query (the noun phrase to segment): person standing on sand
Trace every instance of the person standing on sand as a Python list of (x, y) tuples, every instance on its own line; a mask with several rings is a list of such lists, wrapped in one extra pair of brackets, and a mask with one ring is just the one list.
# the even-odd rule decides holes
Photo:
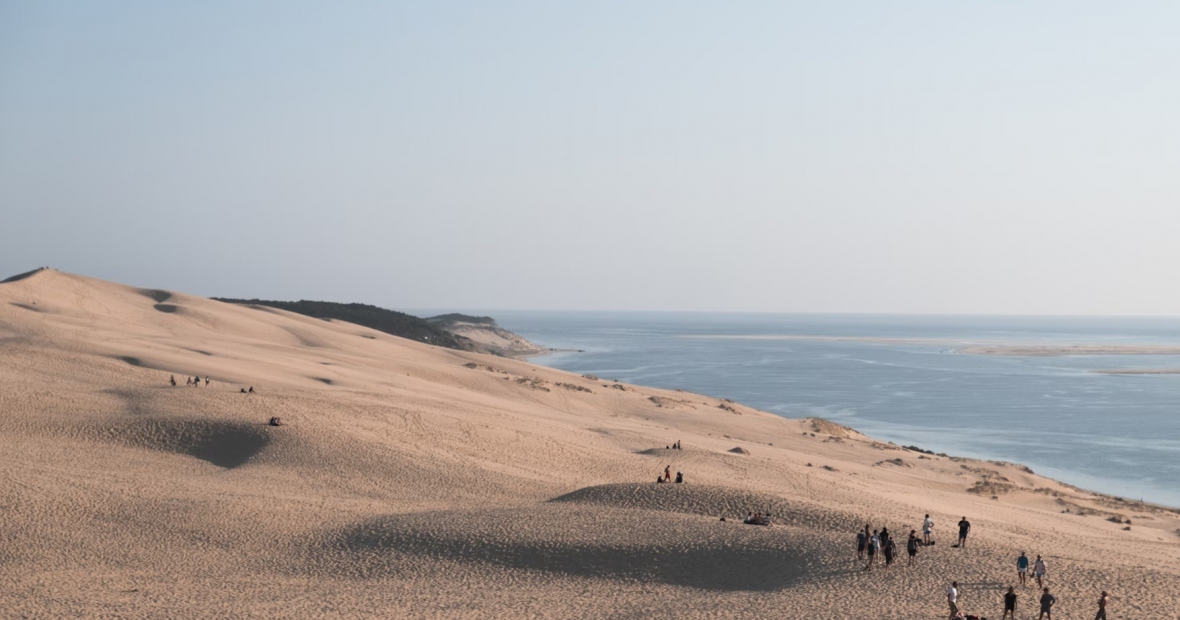
[(186, 386), (191, 386), (192, 380), (191, 382), (191, 377), (186, 377)]
[(877, 554), (880, 549), (880, 540), (877, 531), (874, 531), (868, 542), (868, 561), (865, 570), (871, 570)]
[(928, 513), (925, 518), (923, 527), (924, 533), (924, 537), (923, 542), (926, 546), (931, 544), (931, 538), (932, 530), (934, 523)]
[(1017, 596), (1014, 591), (1014, 587), (1010, 586), (1007, 593), (1004, 596), (1004, 610), (1001, 619), (1009, 618), (1015, 620), (1015, 615)]
[(946, 595), (950, 610), (949, 616), (950, 620), (955, 620), (958, 614), (959, 610), (957, 605), (958, 587), (957, 581), (953, 581), (951, 587), (948, 588)]
[(670, 481), (671, 479), (670, 469), (670, 465), (668, 465), (665, 470), (664, 477), (665, 481)]
[(210, 377), (208, 376), (206, 376), (205, 381), (205, 386), (208, 387), (210, 382)]
[(173, 374), (170, 377), (170, 383), (172, 387), (176, 387), (177, 383)]
[(892, 565), (894, 560), (895, 546), (894, 540), (891, 538), (887, 538), (884, 547), (885, 565), (887, 569)]
[(1038, 587), (1044, 587), (1043, 583), (1043, 579), (1047, 579), (1046, 574), (1047, 571), (1045, 562), (1039, 554), (1034, 564), (1034, 571), (1037, 581)]
[(913, 567), (916, 562), (916, 557), (918, 550), (918, 538), (915, 530), (911, 530), (908, 539), (907, 544), (908, 562), (907, 566)]
[(868, 539), (867, 526), (865, 531), (858, 531), (856, 538), (857, 542), (857, 561), (863, 560), (864, 555)]
[(1098, 604), (1099, 608), (1094, 620), (1107, 620), (1106, 607), (1108, 600), (1108, 595), (1106, 591), (1102, 591)]
[(1056, 602), (1055, 598), (1049, 592), (1049, 588), (1045, 587), (1040, 600), (1040, 615), (1038, 616), (1038, 620), (1043, 620), (1047, 615), (1048, 620), (1051, 620), (1051, 608)]
[(1023, 551), (1022, 551), (1017, 561), (1017, 568), (1019, 581), (1022, 585), (1026, 585), (1027, 576), (1029, 565), (1029, 560)]
[(959, 548), (965, 548), (965, 544), (971, 525), (964, 516), (958, 524), (959, 530)]

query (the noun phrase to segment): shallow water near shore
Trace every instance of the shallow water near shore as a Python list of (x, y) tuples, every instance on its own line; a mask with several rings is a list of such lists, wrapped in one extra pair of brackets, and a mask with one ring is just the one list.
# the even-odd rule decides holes
[[(1102, 375), (1093, 370), (1180, 367), (1180, 355), (1019, 357), (958, 354), (954, 341), (1114, 344), (1180, 344), (1180, 318), (1005, 317), (644, 313), (498, 312), (491, 313), (502, 326), (547, 347), (584, 350), (532, 359), (536, 364), (654, 387), (688, 390), (733, 400), (788, 417), (818, 416), (842, 423), (880, 439), (949, 454), (1022, 463), (1040, 473), (1090, 490), (1180, 507), (1180, 375)], [(894, 340), (798, 340), (703, 338), (699, 336), (813, 336)]]

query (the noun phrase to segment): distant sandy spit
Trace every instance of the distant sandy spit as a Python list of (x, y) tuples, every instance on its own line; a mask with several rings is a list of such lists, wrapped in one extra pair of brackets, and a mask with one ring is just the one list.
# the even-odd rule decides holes
[(994, 341), (963, 340), (955, 339), (870, 337), (834, 336), (786, 335), (684, 335), (678, 337), (688, 339), (746, 340), (765, 341), (821, 341), (854, 342), (889, 344), (949, 345), (993, 345), (1006, 343)]
[(1180, 346), (1170, 345), (1062, 345), (1058, 344), (1052, 345), (1040, 345), (983, 346), (958, 349), (957, 353), (976, 355), (1029, 356), (1041, 356), (1045, 357), (1087, 355), (1180, 355)]
[[(1180, 345), (1136, 345), (1008, 342), (1000, 341), (923, 338), (858, 337), (787, 335), (685, 335), (679, 337), (690, 339), (754, 340), (761, 341), (816, 341), (857, 342), (877, 344), (939, 345), (955, 347), (953, 353), (973, 355), (1025, 356), (1122, 355), (1180, 355)], [(1165, 374), (1155, 371), (1151, 374)]]
[(1090, 372), (1096, 374), (1121, 375), (1163, 375), (1180, 374), (1180, 369), (1171, 369), (1166, 368), (1162, 369), (1103, 369), (1091, 370)]

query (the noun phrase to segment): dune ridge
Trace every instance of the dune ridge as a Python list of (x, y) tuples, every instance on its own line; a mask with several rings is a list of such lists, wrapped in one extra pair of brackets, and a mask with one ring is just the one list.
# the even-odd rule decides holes
[[(0, 285), (0, 610), (12, 617), (593, 618), (778, 616), (839, 619), (943, 617), (945, 585), (959, 579), (964, 611), (994, 618), (1020, 551), (1046, 556), (1061, 618), (1090, 614), (1099, 589), (1112, 592), (1111, 617), (1173, 618), (1180, 614), (1180, 511), (1087, 492), (1037, 475), (1020, 465), (921, 454), (820, 419), (791, 420), (711, 397), (601, 381), (509, 359), (427, 345), (342, 322), (224, 303), (156, 288), (136, 288), (43, 268)], [(902, 535), (928, 512), (936, 522), (937, 545), (921, 550), (917, 567), (867, 571), (854, 562), (854, 531), (866, 522)], [(953, 524), (966, 514), (974, 526), (967, 549), (952, 549)], [(777, 525), (765, 528), (739, 523), (747, 511), (771, 512)], [(685, 472), (686, 484), (654, 484), (665, 467)], [(187, 376), (210, 377), (209, 387), (184, 387)], [(1033, 588), (1018, 588), (1025, 611), (1032, 606)]]

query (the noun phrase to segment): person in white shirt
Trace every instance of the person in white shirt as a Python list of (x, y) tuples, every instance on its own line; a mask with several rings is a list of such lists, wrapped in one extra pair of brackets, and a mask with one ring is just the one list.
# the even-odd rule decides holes
[(864, 570), (871, 570), (872, 566), (874, 565), (875, 559), (881, 548), (878, 532), (875, 529), (868, 542), (868, 562)]
[(924, 537), (923, 541), (925, 545), (929, 545), (931, 541), (930, 539), (932, 530), (934, 524), (929, 514), (927, 514), (924, 521), (924, 528), (923, 526)]
[(957, 589), (958, 585), (956, 580), (947, 590), (947, 599), (950, 610), (949, 619), (954, 620), (958, 614), (957, 599), (958, 593)]
[(1044, 588), (1043, 581), (1047, 572), (1045, 563), (1039, 554), (1034, 564), (1034, 571), (1037, 581), (1038, 587)]

